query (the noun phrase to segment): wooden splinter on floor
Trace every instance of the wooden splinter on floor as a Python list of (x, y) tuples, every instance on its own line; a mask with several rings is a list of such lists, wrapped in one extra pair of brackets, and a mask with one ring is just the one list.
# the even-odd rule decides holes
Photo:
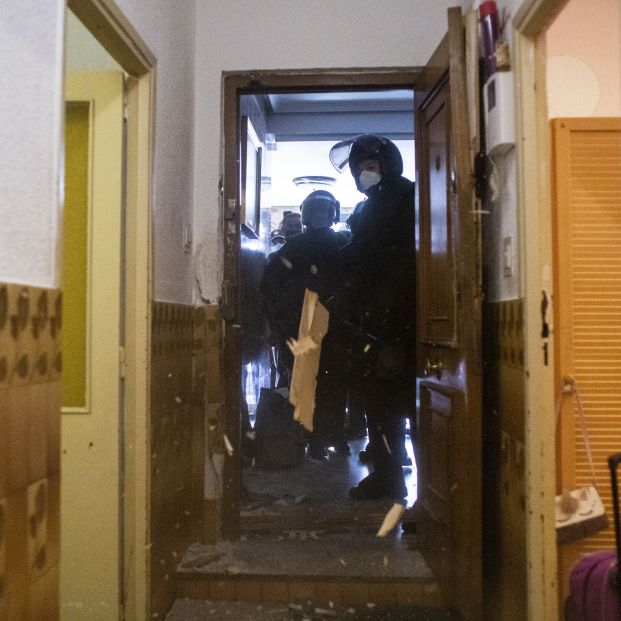
[(290, 403), (294, 406), (294, 419), (298, 421), (309, 431), (313, 431), (313, 417), (315, 405), (315, 396), (321, 349), (321, 343), (328, 330), (329, 313), (319, 300), (317, 293), (306, 289), (297, 340), (291, 339), (288, 345), (294, 356), (294, 362), (289, 399)]

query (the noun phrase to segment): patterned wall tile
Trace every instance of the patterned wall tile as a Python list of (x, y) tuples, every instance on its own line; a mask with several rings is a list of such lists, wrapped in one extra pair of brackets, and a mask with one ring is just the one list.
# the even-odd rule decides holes
[(159, 302), (153, 302), (151, 385), (151, 509), (150, 526), (152, 543), (151, 554), (151, 614), (165, 615), (174, 598), (173, 576), (178, 562), (187, 547), (193, 540), (197, 515), (193, 494), (196, 489), (194, 459), (194, 441), (199, 439), (194, 437), (195, 391), (199, 369), (196, 359), (203, 342), (204, 326), (203, 313), (190, 306)]
[(0, 615), (6, 603), (6, 542), (7, 538), (6, 533), (7, 528), (6, 525), (7, 518), (6, 499), (0, 499)]
[(516, 368), (524, 368), (524, 334), (523, 301), (519, 299), (493, 304), (494, 331), (496, 338), (495, 359), (504, 365)]
[(9, 287), (9, 319), (10, 333), (14, 343), (13, 355), (9, 365), (9, 382), (13, 385), (25, 385), (30, 383), (31, 374), (33, 370), (36, 345), (35, 337), (31, 329), (31, 289), (27, 287)]
[(0, 284), (0, 389), (8, 387), (9, 366), (12, 361), (15, 342), (11, 336), (9, 318), (9, 286), (5, 284)]
[(28, 488), (27, 522), (28, 526), (28, 565), (32, 581), (43, 573), (48, 567), (47, 541), (48, 533), (47, 525), (49, 508), (47, 479), (43, 479), (32, 484)]
[(486, 338), (489, 339), (487, 349), (489, 358), (486, 373), (486, 380), (492, 399), (492, 406), (499, 416), (501, 429), (519, 441), (524, 441), (525, 387), (525, 350), (524, 337), (523, 300), (518, 299), (488, 305), (489, 327), (485, 331)]
[[(61, 294), (56, 290), (12, 284), (0, 283), (0, 497), (6, 498), (0, 505), (0, 575), (3, 579), (0, 595), (0, 621), (2, 617), (2, 594), (10, 593), (11, 604), (10, 619), (44, 618), (48, 621), (57, 619), (58, 553), (49, 558), (48, 549), (59, 550), (59, 528), (48, 531), (48, 522), (57, 526), (59, 513), (59, 495), (48, 498), (48, 477), (51, 472), (58, 472), (60, 456), (60, 363), (61, 341)], [(45, 602), (37, 600), (45, 593)]]

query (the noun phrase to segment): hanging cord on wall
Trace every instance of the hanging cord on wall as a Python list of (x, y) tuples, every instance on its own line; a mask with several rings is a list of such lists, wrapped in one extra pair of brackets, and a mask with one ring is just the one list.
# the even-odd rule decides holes
[(556, 401), (556, 423), (557, 429), (559, 424), (563, 395), (573, 395), (576, 401), (582, 435), (586, 451), (591, 473), (593, 484), (596, 488), (594, 463), (593, 462), (591, 446), (586, 426), (586, 422), (583, 405), (575, 378), (571, 376), (564, 376), (561, 391)]
[(563, 395), (573, 395), (576, 401), (582, 434), (591, 472), (593, 484), (579, 486), (573, 490), (563, 489), (561, 494), (556, 496), (555, 503), (555, 519), (557, 539), (557, 543), (567, 543), (588, 537), (608, 527), (609, 523), (606, 512), (595, 482), (595, 472), (590, 442), (586, 426), (586, 420), (580, 394), (575, 379), (567, 375), (563, 380), (561, 391), (556, 402), (556, 423), (558, 427), (560, 417)]

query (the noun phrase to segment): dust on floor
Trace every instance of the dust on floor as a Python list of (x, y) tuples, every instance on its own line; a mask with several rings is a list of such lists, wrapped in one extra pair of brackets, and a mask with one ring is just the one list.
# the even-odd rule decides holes
[(431, 608), (395, 608), (377, 607), (372, 604), (366, 606), (322, 608), (315, 607), (311, 601), (306, 604), (262, 604), (247, 602), (226, 602), (185, 599), (179, 599), (174, 604), (165, 621), (259, 621), (458, 621), (448, 610)]

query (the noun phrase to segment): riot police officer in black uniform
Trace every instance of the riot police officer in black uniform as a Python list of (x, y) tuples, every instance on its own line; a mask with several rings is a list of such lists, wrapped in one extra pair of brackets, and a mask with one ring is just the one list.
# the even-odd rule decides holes
[(341, 172), (348, 164), (358, 189), (368, 197), (358, 212), (352, 240), (339, 251), (339, 261), (343, 282), (332, 310), (339, 323), (338, 338), (348, 352), (350, 381), (357, 383), (365, 405), (372, 456), (373, 472), (350, 490), (350, 496), (356, 499), (387, 497), (402, 499), (407, 495), (402, 469), (403, 449), (403, 419), (415, 406), (415, 301), (414, 184), (402, 176), (403, 162), (397, 147), (389, 139), (374, 135), (362, 135), (334, 145), (330, 153), (331, 162)]
[[(339, 219), (340, 204), (330, 192), (318, 190), (309, 194), (300, 206), (302, 221), (305, 228), (303, 233), (289, 237), (283, 247), (269, 256), (261, 288), (264, 297), (268, 322), (277, 340), (280, 363), (292, 370), (293, 358), (286, 344), (290, 338), (297, 339), (305, 289), (317, 292), (320, 300), (327, 305), (340, 281), (337, 271), (337, 259), (339, 248), (349, 239), (330, 227)], [(314, 420), (314, 430), (310, 437), (309, 457), (318, 461), (326, 460), (328, 446), (334, 446), (337, 452), (348, 453), (349, 447), (345, 441), (343, 432), (345, 411), (346, 389), (341, 377), (343, 363), (338, 360), (338, 352), (332, 346), (330, 331), (323, 340), (317, 384)]]

